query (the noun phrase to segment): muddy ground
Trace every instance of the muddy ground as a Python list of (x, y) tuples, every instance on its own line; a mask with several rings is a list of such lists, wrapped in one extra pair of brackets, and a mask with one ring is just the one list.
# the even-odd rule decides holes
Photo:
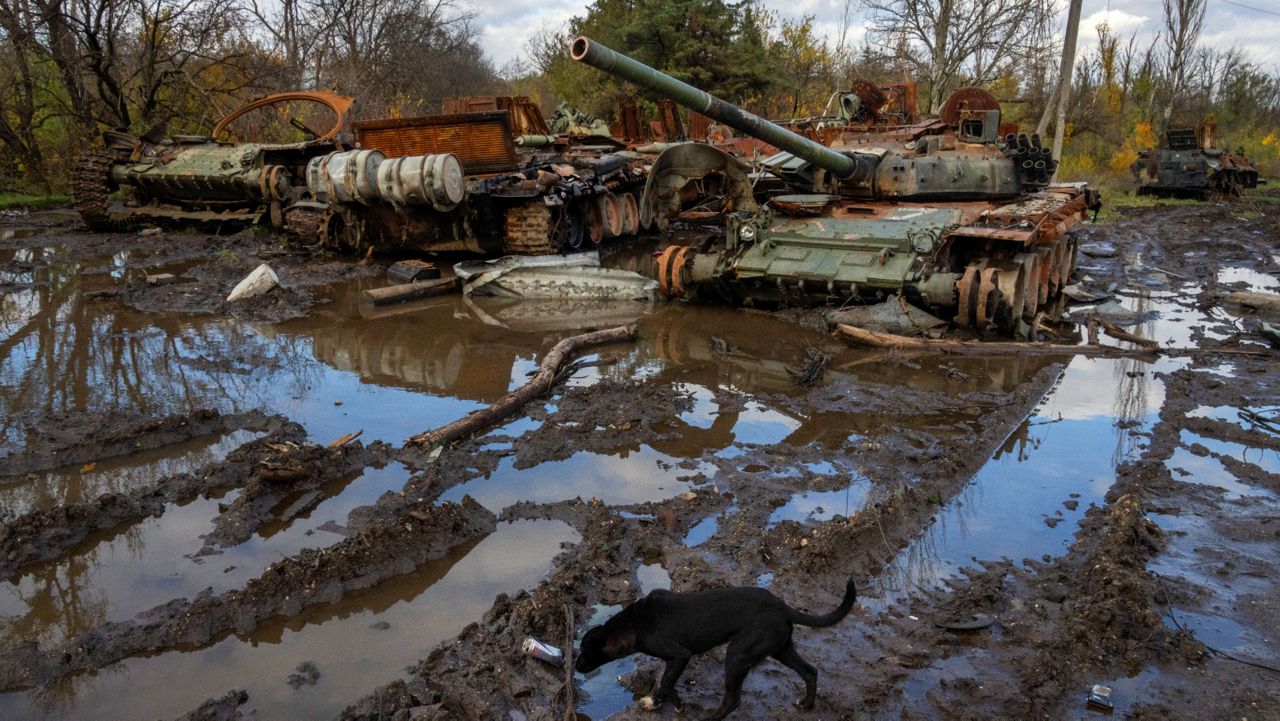
[[(891, 719), (1090, 718), (1105, 713), (1085, 705), (1092, 684), (1110, 686), (1116, 714), (1135, 719), (1280, 718), (1280, 612), (1275, 580), (1280, 562), (1280, 358), (1256, 332), (1263, 319), (1221, 303), (1227, 291), (1280, 289), (1280, 196), (1263, 194), (1240, 202), (1122, 209), (1117, 220), (1082, 228), (1077, 282), (1123, 305), (1131, 331), (1190, 353), (1097, 360), (1054, 356), (972, 358), (853, 350), (818, 329), (815, 314), (766, 314), (682, 306), (598, 309), (595, 318), (639, 317), (640, 341), (600, 349), (591, 365), (504, 425), (437, 452), (405, 445), (406, 438), (488, 404), (516, 385), (556, 340), (593, 324), (590, 312), (557, 324), (550, 315), (442, 298), (372, 315), (351, 302), (360, 289), (380, 284), (381, 266), (289, 248), (267, 234), (85, 234), (61, 213), (6, 220), (0, 231), (0, 412), (0, 580), (0, 713), (7, 718), (155, 718), (562, 719), (570, 695), (579, 718), (649, 718), (632, 701), (650, 690), (661, 666), (643, 657), (608, 665), (566, 690), (564, 670), (520, 654), (527, 636), (561, 647), (645, 591), (759, 584), (807, 611), (833, 608), (848, 577), (860, 586), (856, 611), (836, 628), (796, 630), (799, 650), (821, 673), (816, 710), (797, 712), (798, 678), (771, 660), (750, 675), (737, 718)], [(679, 685), (689, 718), (713, 709), (721, 696), (721, 650), (694, 660)], [(225, 303), (228, 289), (261, 261), (279, 270), (282, 287), (261, 302)], [(831, 356), (821, 380), (800, 389), (791, 380), (812, 347)], [(153, 286), (146, 278), (162, 271), (176, 280)]]

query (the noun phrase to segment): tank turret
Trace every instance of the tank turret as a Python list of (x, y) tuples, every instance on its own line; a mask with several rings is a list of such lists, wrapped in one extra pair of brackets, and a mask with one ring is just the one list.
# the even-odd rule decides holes
[(943, 117), (905, 128), (888, 136), (853, 132), (836, 135), (828, 146), (818, 143), (614, 51), (586, 37), (576, 38), (570, 51), (574, 59), (634, 83), (783, 151), (764, 163), (799, 193), (829, 192), (847, 196), (893, 199), (947, 198), (951, 199), (1012, 198), (1023, 192), (1046, 187), (1057, 165), (1037, 135), (1015, 134), (1000, 137), (1000, 108), (994, 97), (981, 88), (966, 88), (953, 95), (943, 110)]

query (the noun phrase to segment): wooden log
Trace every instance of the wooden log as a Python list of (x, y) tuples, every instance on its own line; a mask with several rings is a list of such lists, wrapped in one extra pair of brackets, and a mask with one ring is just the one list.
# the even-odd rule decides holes
[(1106, 334), (1116, 339), (1133, 343), (1141, 347), (1149, 349), (1155, 349), (1159, 347), (1158, 342), (1154, 340), (1135, 335), (1105, 320), (1098, 318), (1097, 320)]
[(455, 292), (461, 289), (461, 281), (455, 277), (389, 286), (363, 291), (362, 300), (375, 306), (381, 306), (393, 304)]
[(576, 354), (583, 349), (612, 342), (633, 341), (637, 335), (637, 325), (630, 325), (573, 336), (560, 341), (545, 356), (532, 380), (485, 408), (473, 412), (444, 426), (412, 437), (408, 440), (407, 445), (424, 445), (430, 447), (447, 444), (483, 429), (515, 413), (531, 400), (548, 391), (560, 377), (560, 370)]
[(1080, 355), (1096, 357), (1134, 357), (1152, 359), (1161, 354), (1172, 356), (1203, 355), (1266, 355), (1269, 350), (1258, 348), (1173, 348), (1149, 347), (1128, 349), (1099, 344), (1059, 344), (1032, 342), (912, 338), (839, 324), (835, 332), (851, 343), (865, 347), (972, 355)]
[(1251, 308), (1263, 313), (1280, 314), (1280, 295), (1272, 293), (1247, 291), (1233, 291), (1226, 296), (1225, 302)]

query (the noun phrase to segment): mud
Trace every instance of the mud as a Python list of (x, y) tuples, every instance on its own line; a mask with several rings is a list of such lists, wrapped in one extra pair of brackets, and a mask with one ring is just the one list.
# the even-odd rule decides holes
[[(821, 314), (636, 306), (566, 314), (443, 298), (364, 316), (351, 302), (378, 269), (304, 254), (259, 236), (90, 236), (56, 227), (0, 242), (15, 251), (3, 278), (44, 304), (108, 318), (150, 320), (162, 343), (132, 347), (194, 375), (125, 394), (140, 410), (122, 415), (89, 392), (70, 394), (66, 411), (0, 396), (0, 409), (19, 419), (4, 429), (5, 457), (40, 471), (133, 456), (132, 442), (155, 448), (233, 429), (267, 433), (194, 472), (29, 512), (0, 530), (11, 569), (74, 553), (98, 530), (123, 526), (192, 498), (230, 491), (206, 525), (190, 531), (207, 545), (180, 563), (210, 562), (291, 525), (318, 543), (214, 592), (178, 597), (125, 621), (100, 621), (52, 642), (14, 641), (0, 653), (0, 710), (72, 718), (121, 708), (133, 688), (167, 690), (153, 715), (225, 719), (298, 715), (360, 719), (565, 718), (565, 671), (519, 653), (528, 636), (568, 650), (585, 629), (656, 586), (686, 591), (729, 584), (766, 586), (796, 607), (824, 612), (852, 576), (862, 592), (854, 614), (833, 629), (797, 629), (797, 646), (820, 671), (818, 707), (811, 715), (793, 711), (799, 680), (779, 664), (764, 663), (749, 677), (738, 718), (1091, 718), (1084, 702), (1092, 683), (1112, 686), (1118, 715), (1135, 718), (1265, 718), (1280, 703), (1277, 599), (1280, 439), (1248, 416), (1280, 407), (1276, 355), (1201, 353), (1178, 359), (968, 358), (857, 351), (828, 336)], [(1265, 349), (1254, 317), (1221, 307), (1226, 291), (1280, 288), (1280, 217), (1274, 195), (1237, 203), (1126, 209), (1111, 223), (1084, 226), (1077, 282), (1118, 302), (1138, 320), (1131, 330), (1166, 345), (1231, 351)], [(466, 618), (423, 645), (389, 608), (421, 593), (420, 574), (437, 577), (514, 522), (573, 528), (542, 576), (470, 603)], [(518, 386), (547, 347), (608, 315), (641, 319), (637, 345), (602, 348), (562, 386), (499, 428), (435, 453), (401, 446), (409, 435), (454, 419)], [(364, 663), (379, 666), (379, 649), (421, 648), (414, 666), (345, 684), (353, 660), (332, 645), (262, 655), (250, 678), (177, 676), (305, 627), (330, 640), (351, 610)], [(611, 664), (572, 685), (578, 718), (649, 719), (632, 702), (655, 682), (659, 664), (639, 657)], [(20, 313), (17, 339), (0, 350), (0, 381), (20, 388), (36, 382), (35, 348), (57, 338), (54, 320), (25, 337)], [(687, 716), (705, 713), (720, 701), (722, 650), (694, 659), (681, 681)], [(271, 262), (286, 288), (259, 303), (233, 308), (218, 300), (257, 262)], [(793, 373), (819, 354), (827, 357), (822, 378), (800, 388)], [(147, 286), (138, 274), (162, 268), (179, 276), (171, 285)], [(367, 475), (402, 462), (389, 493)], [(366, 444), (323, 445), (359, 429)], [(436, 612), (427, 603), (409, 617), (430, 626)], [(175, 395), (188, 405), (175, 409), (151, 401)], [(128, 367), (109, 356), (92, 368)], [(86, 364), (52, 365), (71, 375)], [(484, 580), (450, 576), (461, 587)]]
[(335, 602), (345, 594), (411, 571), (427, 561), (443, 556), (450, 548), (493, 531), (495, 518), (469, 498), (463, 505), (415, 503), (401, 514), (394, 514), (326, 549), (307, 549), (268, 568), (266, 572), (239, 589), (218, 596), (202, 595), (192, 599), (178, 599), (139, 615), (136, 621), (106, 624), (52, 649), (42, 649), (36, 644), (22, 645), (0, 654), (0, 690), (15, 690), (48, 683), (67, 675), (97, 669), (124, 658), (174, 646), (197, 647), (230, 632), (247, 633), (263, 620), (276, 616), (295, 616), (308, 606)]
[[(242, 485), (249, 479), (254, 479), (261, 464), (272, 461), (281, 455), (279, 448), (302, 439), (304, 435), (301, 427), (278, 418), (263, 420), (262, 429), (271, 431), (265, 438), (245, 444), (231, 453), (226, 460), (202, 468), (197, 473), (165, 477), (152, 484), (124, 493), (106, 493), (89, 502), (57, 506), (49, 509), (33, 511), (0, 523), (0, 579), (6, 579), (28, 564), (57, 557), (96, 532), (106, 531), (147, 516), (160, 516), (169, 504), (186, 502), (194, 498)], [(333, 468), (324, 463), (321, 468), (327, 473)]]
[(180, 443), (193, 439), (234, 430), (270, 431), (279, 427), (280, 420), (261, 413), (223, 414), (211, 409), (199, 409), (187, 414), (159, 418), (95, 413), (46, 415), (32, 425), (24, 450), (12, 452), (0, 458), (0, 479), (34, 472), (87, 464)]

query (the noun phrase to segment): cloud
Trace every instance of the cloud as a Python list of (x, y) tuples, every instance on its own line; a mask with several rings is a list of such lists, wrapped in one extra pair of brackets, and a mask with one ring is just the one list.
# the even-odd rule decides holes
[[(475, 7), (479, 14), (477, 22), (482, 29), (482, 45), (498, 67), (523, 55), (526, 40), (543, 26), (557, 27), (587, 10), (588, 0), (500, 0)], [(1280, 34), (1280, 18), (1209, 0), (1201, 41), (1204, 46), (1220, 49), (1238, 47), (1266, 69), (1280, 68), (1280, 45), (1274, 41)], [(1078, 54), (1083, 55), (1097, 46), (1096, 26), (1104, 20), (1123, 40), (1134, 34), (1140, 43), (1152, 44), (1163, 27), (1161, 0), (1128, 0), (1120, 10), (1106, 0), (1083, 0)], [(814, 17), (816, 30), (835, 45), (847, 0), (760, 0), (762, 6), (783, 18)], [(848, 0), (854, 4), (846, 42), (856, 46), (866, 35), (866, 16), (858, 0)], [(1058, 5), (1059, 35), (1065, 25), (1067, 3), (1063, 0)]]

